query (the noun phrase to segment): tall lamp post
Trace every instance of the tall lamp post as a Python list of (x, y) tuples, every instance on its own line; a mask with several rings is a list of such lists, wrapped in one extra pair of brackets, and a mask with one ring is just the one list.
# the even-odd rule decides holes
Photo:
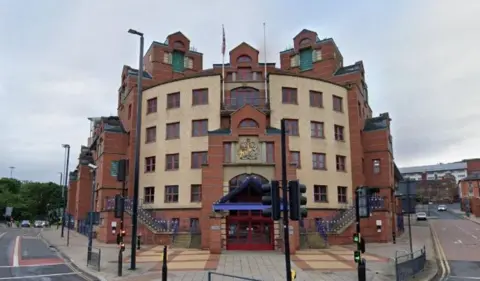
[(16, 167), (12, 166), (9, 167), (10, 171), (10, 178), (13, 179), (13, 171), (14, 171)]
[(88, 165), (91, 170), (92, 176), (91, 198), (90, 206), (89, 219), (89, 224), (88, 243), (87, 261), (88, 263), (91, 259), (91, 255), (93, 243), (93, 223), (95, 207), (95, 202), (96, 180), (96, 171), (98, 167), (92, 163), (94, 161), (91, 161)]
[(137, 95), (136, 122), (134, 162), (134, 174), (133, 197), (132, 220), (131, 262), (130, 269), (135, 271), (136, 267), (136, 254), (137, 232), (137, 226), (138, 222), (137, 219), (138, 211), (139, 189), (139, 172), (140, 150), (141, 128), (142, 106), (142, 88), (143, 70), (144, 42), (144, 38), (143, 33), (137, 31), (129, 28), (128, 33), (139, 36), (140, 38), (139, 62), (137, 78)]
[(61, 236), (63, 239), (64, 235), (65, 220), (66, 206), (66, 200), (65, 191), (67, 187), (68, 172), (69, 166), (70, 149), (70, 145), (68, 144), (62, 144), (62, 146), (65, 150), (65, 154), (66, 156), (64, 164), (65, 164), (64, 171), (64, 184), (62, 187), (62, 219)]

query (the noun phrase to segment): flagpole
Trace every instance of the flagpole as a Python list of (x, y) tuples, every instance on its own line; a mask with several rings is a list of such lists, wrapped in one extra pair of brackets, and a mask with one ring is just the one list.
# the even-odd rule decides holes
[(268, 103), (268, 94), (267, 75), (267, 53), (266, 34), (266, 24), (264, 21), (263, 25), (264, 31), (264, 85), (265, 91), (264, 89), (265, 95), (265, 105), (269, 104)]
[(224, 26), (222, 23), (222, 101), (225, 106), (225, 47), (226, 49), (225, 43), (226, 45), (225, 39), (225, 35)]

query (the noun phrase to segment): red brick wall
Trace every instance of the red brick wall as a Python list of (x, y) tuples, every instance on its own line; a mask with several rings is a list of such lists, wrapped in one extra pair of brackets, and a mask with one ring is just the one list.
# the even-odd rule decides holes
[(87, 218), (90, 210), (91, 199), (92, 183), (92, 175), (88, 166), (84, 165), (78, 165), (78, 179), (76, 191), (77, 204), (75, 217), (79, 220), (83, 220)]
[(480, 173), (480, 159), (470, 159), (472, 160), (467, 160), (467, 174), (470, 175), (476, 173)]
[[(77, 197), (77, 185), (78, 181), (71, 181), (70, 180), (68, 189), (67, 208), (67, 213), (75, 217), (75, 214)], [(75, 220), (77, 219), (74, 217), (74, 221)]]

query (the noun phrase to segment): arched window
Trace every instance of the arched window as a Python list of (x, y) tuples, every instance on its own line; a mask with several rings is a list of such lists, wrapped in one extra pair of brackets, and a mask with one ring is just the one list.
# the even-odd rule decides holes
[(245, 119), (241, 121), (239, 125), (240, 128), (257, 128), (259, 127), (257, 122), (255, 120), (251, 119)]
[(310, 45), (311, 41), (309, 38), (304, 38), (306, 39), (302, 39), (299, 44), (299, 45), (303, 47), (303, 46)]
[(183, 49), (184, 47), (184, 46), (183, 42), (179, 41), (175, 41), (177, 42), (174, 42), (174, 48), (178, 48)]
[(241, 174), (232, 178), (229, 182), (229, 188), (232, 189), (239, 187), (248, 177), (252, 177), (261, 181), (262, 185), (263, 184), (269, 183), (269, 180), (262, 176), (257, 174)]
[(242, 107), (247, 104), (249, 104), (253, 106), (257, 106), (261, 105), (263, 101), (261, 98), (259, 90), (254, 88), (248, 87), (240, 87), (232, 90), (231, 91), (230, 97), (229, 106), (234, 109), (238, 109)]
[(237, 59), (237, 63), (241, 63), (250, 62), (252, 61), (250, 56), (246, 55), (241, 55), (243, 56), (239, 56)]

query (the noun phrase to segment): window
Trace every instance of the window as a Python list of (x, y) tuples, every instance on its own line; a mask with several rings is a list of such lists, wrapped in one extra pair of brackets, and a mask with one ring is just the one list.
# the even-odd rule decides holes
[(326, 154), (324, 153), (312, 153), (312, 168), (315, 170), (326, 170)]
[(147, 110), (146, 114), (149, 114), (157, 112), (157, 99), (156, 97), (147, 100)]
[(299, 136), (299, 133), (298, 120), (290, 119), (288, 120), (286, 120), (285, 124), (286, 126), (287, 134), (291, 136)]
[(192, 135), (193, 137), (206, 136), (208, 133), (208, 119), (205, 119), (201, 120), (193, 120), (192, 123)]
[(183, 72), (185, 67), (184, 66), (184, 53), (182, 52), (177, 51), (173, 51), (172, 58), (172, 68), (174, 72)]
[(156, 126), (154, 126), (146, 128), (146, 143), (151, 143), (156, 141)]
[(178, 203), (179, 197), (179, 189), (178, 185), (168, 185), (170, 186), (165, 186), (165, 203)]
[(190, 200), (192, 202), (201, 202), (201, 185), (191, 185), (190, 196), (191, 197)]
[(193, 59), (189, 57), (185, 57), (184, 60), (184, 68), (189, 69), (193, 69)]
[(191, 167), (192, 169), (196, 169), (201, 168), (202, 165), (207, 163), (207, 153), (206, 151), (204, 152), (192, 152), (191, 157)]
[(324, 138), (324, 124), (323, 122), (319, 122), (311, 121), (311, 137), (316, 138)]
[(335, 136), (335, 140), (340, 141), (344, 141), (344, 128), (343, 126), (335, 125), (334, 126)]
[(373, 173), (375, 174), (379, 174), (380, 172), (380, 163), (381, 163), (379, 159), (374, 159), (373, 162)]
[(227, 143), (223, 143), (224, 157), (224, 163), (231, 163), (232, 158), (231, 155), (232, 147), (230, 142), (225, 142)]
[(320, 203), (319, 202), (325, 203), (328, 202), (327, 191), (327, 186), (323, 185), (314, 185), (314, 202)]
[(298, 100), (297, 89), (295, 88), (290, 88), (282, 87), (282, 103), (287, 104), (298, 104)]
[(266, 145), (266, 162), (269, 163), (274, 163), (275, 161), (275, 150), (274, 143), (272, 142), (267, 142)]
[(298, 151), (290, 151), (290, 155), (291, 163), (297, 167), (295, 168), (299, 168), (301, 167), (301, 163), (300, 152)]
[(172, 64), (172, 54), (169, 52), (164, 52), (164, 63), (168, 64)]
[(192, 91), (192, 105), (204, 105), (208, 104), (208, 89), (196, 89)]
[(346, 157), (344, 156), (337, 155), (336, 158), (336, 163), (337, 171), (346, 171)]
[(167, 154), (166, 157), (166, 170), (178, 170), (179, 168), (179, 155), (178, 153), (176, 154)]
[(333, 96), (333, 110), (339, 112), (343, 112), (343, 100), (342, 98), (337, 96)]
[(249, 81), (253, 80), (253, 77), (251, 68), (247, 68), (243, 67), (237, 69), (237, 73), (236, 77), (237, 81)]
[(166, 139), (169, 140), (173, 139), (177, 139), (179, 138), (180, 128), (180, 123), (178, 122), (174, 122), (176, 123), (170, 123), (166, 125)]
[(240, 63), (251, 62), (251, 58), (247, 55), (241, 55), (243, 56), (239, 56), (237, 59), (237, 63)]
[(151, 187), (152, 186), (148, 187), (144, 187), (144, 196), (143, 200), (145, 204), (150, 204), (154, 203), (155, 193), (155, 187)]
[(178, 91), (177, 93), (173, 93), (167, 94), (167, 109), (178, 108), (180, 107), (180, 94)]
[(307, 48), (300, 51), (300, 70), (303, 71), (309, 70), (313, 68), (313, 59), (312, 50), (311, 48)]
[(145, 172), (155, 172), (156, 161), (156, 157), (154, 156), (150, 156), (152, 157), (146, 157), (145, 160)]
[(314, 91), (310, 91), (310, 106), (313, 107), (319, 107), (319, 108), (323, 107), (323, 93), (321, 92)]
[(295, 55), (291, 57), (290, 58), (290, 65), (293, 69), (293, 67), (298, 67), (300, 63), (300, 59), (299, 55)]
[(239, 127), (244, 128), (258, 128), (258, 124), (255, 120), (251, 119), (245, 119), (241, 121)]
[(337, 197), (338, 203), (347, 203), (347, 192), (348, 188), (344, 186), (338, 186), (337, 189)]

